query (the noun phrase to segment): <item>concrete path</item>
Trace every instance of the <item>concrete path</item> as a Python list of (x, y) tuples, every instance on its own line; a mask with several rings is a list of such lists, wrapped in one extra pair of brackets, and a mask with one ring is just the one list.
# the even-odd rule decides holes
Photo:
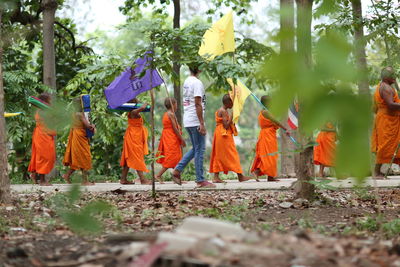
[[(207, 189), (210, 190), (284, 190), (290, 188), (292, 184), (297, 179), (293, 178), (281, 179), (279, 182), (267, 182), (262, 179), (260, 183), (253, 180), (241, 183), (235, 180), (229, 180), (222, 184), (217, 184), (216, 189)], [(142, 185), (138, 184), (132, 185), (122, 185), (118, 183), (98, 183), (93, 186), (87, 186), (83, 187), (86, 191), (93, 192), (104, 192), (121, 189), (133, 192), (144, 191), (151, 191), (151, 185)], [(42, 191), (47, 192), (62, 191), (68, 191), (70, 185), (66, 184), (55, 184), (51, 186), (41, 186), (29, 184), (17, 184), (11, 185), (11, 189), (16, 192), (27, 192)], [(171, 182), (167, 182), (163, 184), (156, 183), (156, 191), (171, 191), (194, 190), (197, 185), (192, 181), (180, 186)], [(375, 180), (378, 187), (386, 188), (395, 187), (400, 187), (400, 176), (392, 176), (385, 180)], [(352, 179), (338, 180), (334, 178), (329, 179), (333, 181), (329, 185), (340, 188), (349, 188), (353, 187), (355, 183)], [(369, 178), (364, 182), (363, 186), (374, 186), (374, 180)]]

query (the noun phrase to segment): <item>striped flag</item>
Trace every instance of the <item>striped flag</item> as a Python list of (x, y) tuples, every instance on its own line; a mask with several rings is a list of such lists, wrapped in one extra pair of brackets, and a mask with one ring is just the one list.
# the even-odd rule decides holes
[(288, 125), (289, 125), (291, 129), (296, 130), (298, 127), (298, 102), (295, 100), (291, 105), (288, 112)]

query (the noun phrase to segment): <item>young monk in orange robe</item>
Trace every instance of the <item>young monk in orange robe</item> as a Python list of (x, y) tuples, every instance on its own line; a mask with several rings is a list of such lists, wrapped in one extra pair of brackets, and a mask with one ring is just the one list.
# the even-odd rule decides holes
[(229, 115), (228, 110), (233, 107), (233, 102), (228, 93), (222, 97), (223, 106), (215, 112), (216, 127), (213, 140), (210, 164), (210, 173), (214, 173), (213, 183), (224, 183), (219, 177), (219, 173), (222, 172), (226, 174), (230, 171), (237, 173), (240, 182), (252, 179), (243, 175), (238, 152), (237, 152), (233, 136), (237, 134), (236, 128), (232, 121), (232, 116)]
[(63, 177), (67, 183), (71, 183), (70, 177), (75, 170), (82, 170), (82, 185), (93, 185), (95, 184), (88, 181), (88, 171), (92, 168), (90, 147), (89, 140), (86, 135), (86, 129), (89, 129), (94, 132), (95, 130), (95, 125), (89, 123), (84, 114), (82, 109), (80, 97), (74, 100), (74, 102), (77, 112), (74, 113), (72, 126), (69, 133), (68, 142), (66, 150), (63, 161), (63, 165), (70, 167), (66, 174), (63, 175)]
[(156, 176), (155, 178), (161, 183), (163, 183), (162, 176), (169, 168), (174, 168), (178, 164), (182, 157), (182, 147), (187, 146), (182, 136), (181, 128), (179, 124), (175, 115), (177, 108), (177, 104), (176, 99), (169, 97), (165, 99), (164, 104), (167, 110), (168, 111), (164, 113), (162, 121), (163, 125), (163, 129), (160, 140), (157, 156), (160, 157), (157, 161), (157, 163), (161, 164), (162, 168)]
[[(124, 140), (123, 149), (120, 164), (123, 168), (121, 177), (120, 182), (122, 184), (134, 184), (134, 182), (128, 181), (127, 178), (129, 168), (136, 170), (140, 180), (141, 184), (151, 184), (151, 181), (147, 180), (144, 176), (143, 172), (149, 172), (146, 166), (144, 157), (149, 153), (148, 148), (147, 140), (148, 134), (147, 130), (144, 125), (143, 119), (139, 113), (147, 108), (147, 103), (144, 103), (140, 108), (133, 110), (128, 113), (128, 127), (125, 133)], [(131, 101), (133, 103), (137, 103), (136, 98)]]
[[(275, 120), (267, 110), (262, 110), (259, 114), (258, 118), (261, 129), (256, 146), (256, 153), (251, 171), (257, 178), (257, 182), (259, 176), (267, 175), (267, 180), (270, 181), (280, 181), (274, 177), (278, 176), (277, 175), (278, 144), (277, 140), (276, 131), (280, 128), (284, 129), (287, 135), (289, 135), (288, 131), (282, 124)], [(269, 100), (269, 96), (263, 96), (261, 100), (264, 106), (268, 107)]]
[[(382, 164), (391, 162), (393, 156), (400, 141), (400, 100), (397, 92), (392, 85), (396, 84), (395, 73), (394, 69), (391, 67), (386, 67), (382, 70), (381, 75), (382, 81), (377, 87), (374, 94), (374, 99), (376, 111), (372, 141), (372, 151), (376, 153), (375, 178), (384, 178), (384, 174), (380, 171)], [(400, 164), (400, 148), (394, 158), (393, 163)]]
[[(37, 183), (37, 178), (41, 179), (40, 180), (40, 185), (51, 185), (45, 179), (45, 175), (51, 172), (54, 166), (56, 159), (56, 154), (55, 143), (54, 139), (56, 132), (48, 129), (40, 115), (38, 110), (35, 115), (36, 126), (33, 133), (32, 142), (32, 154), (30, 163), (27, 171), (32, 172), (31, 177), (34, 183)], [(39, 99), (46, 103), (50, 105), (51, 99), (50, 94), (44, 93), (39, 96)]]
[(325, 127), (321, 130), (317, 137), (316, 141), (318, 145), (314, 147), (314, 164), (320, 165), (320, 169), (319, 174), (320, 177), (324, 177), (324, 167), (330, 167), (334, 166), (334, 159), (336, 148), (336, 133), (335, 126), (331, 123), (326, 123)]

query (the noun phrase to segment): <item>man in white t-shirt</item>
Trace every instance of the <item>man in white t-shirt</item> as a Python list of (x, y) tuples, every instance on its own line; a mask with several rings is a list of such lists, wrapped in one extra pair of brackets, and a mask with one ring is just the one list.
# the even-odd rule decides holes
[(205, 147), (205, 139), (206, 131), (204, 119), (206, 97), (205, 94), (205, 90), (202, 82), (198, 78), (201, 71), (199, 70), (198, 66), (191, 66), (189, 67), (191, 74), (185, 81), (183, 87), (183, 103), (184, 109), (183, 124), (189, 135), (193, 147), (185, 154), (172, 173), (173, 179), (176, 183), (181, 184), (180, 174), (189, 162), (194, 158), (195, 162), (196, 176), (196, 182), (199, 187), (216, 187), (213, 183), (208, 182), (204, 177), (204, 170), (203, 166)]

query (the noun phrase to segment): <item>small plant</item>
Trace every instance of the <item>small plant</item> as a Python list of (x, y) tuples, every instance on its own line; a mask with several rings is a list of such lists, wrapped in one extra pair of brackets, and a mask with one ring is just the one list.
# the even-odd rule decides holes
[(272, 226), (272, 225), (268, 223), (264, 223), (262, 224), (261, 225), (261, 229), (264, 231), (271, 231), (273, 227)]
[(390, 221), (382, 225), (384, 231), (388, 236), (389, 237), (395, 237), (400, 235), (400, 219), (397, 219)]
[(244, 204), (236, 205), (230, 205), (230, 203), (229, 202), (225, 202), (220, 208), (207, 208), (196, 211), (196, 214), (200, 214), (209, 217), (234, 222), (241, 222), (245, 217), (248, 212), (248, 203), (246, 202), (242, 203)]
[(97, 234), (103, 231), (103, 226), (99, 219), (107, 215), (112, 210), (112, 206), (108, 203), (104, 201), (92, 201), (81, 207), (78, 203), (81, 196), (80, 187), (79, 185), (73, 185), (68, 193), (59, 193), (54, 196), (50, 202), (50, 206), (55, 210), (57, 214), (68, 226), (71, 230), (79, 234)]
[(356, 221), (356, 225), (359, 230), (364, 230), (372, 232), (375, 232), (379, 230), (379, 221), (381, 221), (378, 217), (374, 218), (370, 217), (365, 217), (367, 218), (363, 218)]
[(278, 231), (282, 232), (286, 232), (286, 227), (284, 225), (280, 224), (279, 224), (277, 228)]
[(302, 229), (311, 229), (315, 226), (314, 225), (310, 220), (305, 218), (300, 218), (298, 222), (298, 226)]
[(333, 191), (339, 189), (329, 184), (332, 183), (332, 180), (326, 179), (316, 179), (316, 178), (313, 180), (307, 182), (316, 186), (315, 187), (319, 189), (320, 190), (331, 190)]
[(353, 191), (357, 198), (366, 201), (370, 201), (375, 199), (375, 196), (372, 194), (370, 194), (370, 187), (364, 187), (356, 185), (353, 187)]
[(144, 220), (148, 219), (149, 217), (153, 217), (155, 215), (155, 211), (154, 210), (146, 209), (144, 210), (143, 210), (141, 215), (141, 219)]

